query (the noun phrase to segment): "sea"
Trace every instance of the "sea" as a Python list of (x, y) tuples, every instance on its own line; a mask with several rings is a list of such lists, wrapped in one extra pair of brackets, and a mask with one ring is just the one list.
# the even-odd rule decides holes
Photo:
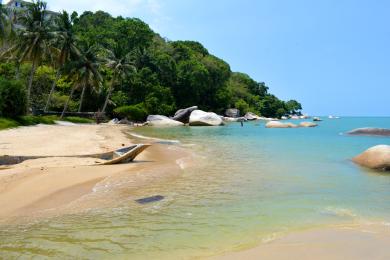
[(266, 243), (290, 233), (313, 228), (354, 223), (381, 223), (385, 226), (390, 226), (390, 174), (366, 169), (354, 164), (350, 159), (374, 145), (390, 144), (390, 137), (360, 136), (351, 136), (345, 133), (359, 127), (373, 127), (390, 128), (390, 117), (343, 117), (336, 119), (323, 118), (318, 127), (310, 128), (266, 129), (263, 121), (245, 122), (242, 127), (238, 122), (219, 127), (181, 127), (165, 128), (141, 127), (128, 132), (142, 138), (152, 138), (171, 149), (181, 148), (191, 152), (190, 164), (186, 158), (175, 161), (180, 167), (180, 174), (166, 182), (154, 182), (139, 191), (138, 197), (160, 196), (158, 201), (140, 204), (131, 199), (125, 199), (117, 206), (37, 220), (30, 223), (0, 225), (0, 259), (56, 258), (61, 259), (202, 259), (253, 247), (262, 243)]

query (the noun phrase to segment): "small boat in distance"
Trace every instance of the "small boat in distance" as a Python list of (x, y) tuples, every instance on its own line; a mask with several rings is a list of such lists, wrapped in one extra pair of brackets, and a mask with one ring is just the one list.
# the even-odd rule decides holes
[(103, 160), (102, 162), (98, 162), (93, 165), (109, 165), (123, 163), (127, 163), (132, 161), (142, 152), (151, 145), (147, 144), (137, 144), (133, 145), (108, 152), (95, 154), (83, 155), (68, 155), (64, 156), (60, 155), (56, 156), (14, 156), (6, 155), (0, 156), (0, 166), (7, 165), (12, 165), (22, 163), (23, 161), (44, 158), (64, 157), (69, 158), (94, 158)]

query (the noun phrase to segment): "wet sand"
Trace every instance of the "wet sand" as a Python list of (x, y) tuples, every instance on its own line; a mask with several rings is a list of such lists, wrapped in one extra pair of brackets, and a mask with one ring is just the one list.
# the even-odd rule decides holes
[[(131, 129), (125, 126), (115, 125), (91, 125), (55, 126), (41, 125), (32, 127), (24, 127), (2, 131), (0, 131), (0, 155), (54, 155), (59, 157), (29, 160), (17, 165), (6, 167), (0, 171), (0, 221), (7, 221), (19, 217), (27, 216), (29, 217), (65, 213), (92, 207), (108, 206), (114, 204), (115, 196), (105, 196), (104, 200), (95, 194), (94, 198), (80, 202), (80, 199), (94, 193), (97, 186), (105, 186), (108, 182), (113, 183), (117, 180), (125, 178), (130, 183), (126, 190), (135, 190), (153, 181), (157, 181), (167, 175), (177, 173), (180, 168), (175, 161), (184, 155), (181, 151), (169, 149), (164, 145), (154, 144), (136, 158), (135, 162), (126, 164), (105, 166), (99, 166), (93, 165), (100, 160), (92, 158), (66, 158), (60, 157), (66, 155), (89, 154), (109, 151), (136, 142), (136, 140), (130, 140), (126, 132)], [(143, 171), (148, 178), (142, 176)], [(148, 142), (142, 139), (143, 144)]]
[(372, 259), (379, 260), (390, 259), (390, 225), (382, 223), (374, 224), (355, 224), (321, 228), (292, 233), (267, 243), (262, 244), (254, 248), (227, 254), (213, 258), (222, 260), (245, 259), (263, 259), (286, 260), (294, 259), (307, 260), (317, 259), (320, 260), (330, 259), (334, 260), (355, 259), (361, 260)]

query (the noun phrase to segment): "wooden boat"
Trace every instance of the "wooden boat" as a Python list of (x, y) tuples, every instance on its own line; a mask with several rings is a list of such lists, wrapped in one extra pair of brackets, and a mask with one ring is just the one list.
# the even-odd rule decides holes
[(105, 161), (99, 162), (94, 165), (109, 165), (123, 163), (127, 163), (132, 161), (143, 151), (151, 145), (147, 144), (137, 144), (112, 151), (104, 153), (84, 155), (49, 156), (10, 156), (8, 155), (0, 156), (0, 166), (7, 165), (12, 165), (22, 163), (23, 161), (35, 159), (46, 158), (62, 157), (73, 158), (95, 158), (100, 159)]

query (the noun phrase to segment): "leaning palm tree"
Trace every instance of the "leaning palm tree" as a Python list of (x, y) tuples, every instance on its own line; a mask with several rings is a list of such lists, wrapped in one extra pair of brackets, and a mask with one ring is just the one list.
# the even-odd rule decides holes
[(46, 3), (39, 0), (29, 5), (27, 11), (19, 18), (20, 24), (24, 27), (18, 34), (16, 42), (11, 49), (19, 59), (19, 64), (24, 61), (30, 61), (32, 64), (28, 82), (27, 95), (27, 110), (30, 106), (30, 100), (33, 78), (38, 65), (51, 51), (50, 43), (53, 36), (53, 23), (51, 19), (48, 19), (46, 12)]
[(71, 90), (71, 92), (65, 105), (62, 113), (60, 118), (63, 118), (65, 114), (68, 107), (70, 101), (76, 89), (82, 89), (79, 107), (78, 112), (81, 112), (84, 96), (87, 87), (92, 87), (93, 90), (97, 91), (101, 89), (103, 80), (101, 75), (99, 69), (100, 64), (97, 58), (95, 48), (91, 47), (84, 52), (80, 51), (80, 56), (68, 63), (66, 67), (68, 68), (70, 77), (71, 77), (74, 84)]
[(44, 109), (45, 113), (48, 110), (52, 96), (55, 90), (56, 83), (61, 76), (61, 72), (66, 62), (69, 61), (72, 54), (78, 56), (80, 55), (79, 50), (76, 45), (76, 37), (73, 31), (73, 25), (74, 21), (77, 17), (77, 13), (73, 13), (70, 17), (66, 11), (63, 11), (60, 16), (57, 17), (56, 21), (57, 29), (55, 33), (55, 45), (58, 50), (58, 55), (56, 59), (55, 65), (57, 66), (57, 71), (55, 80), (52, 83), (51, 89)]
[(105, 55), (106, 66), (111, 69), (113, 73), (111, 81), (105, 101), (101, 112), (104, 113), (108, 104), (110, 98), (116, 84), (121, 80), (127, 75), (131, 73), (137, 71), (131, 59), (131, 53), (123, 53), (119, 47), (112, 50), (105, 50), (106, 56)]

